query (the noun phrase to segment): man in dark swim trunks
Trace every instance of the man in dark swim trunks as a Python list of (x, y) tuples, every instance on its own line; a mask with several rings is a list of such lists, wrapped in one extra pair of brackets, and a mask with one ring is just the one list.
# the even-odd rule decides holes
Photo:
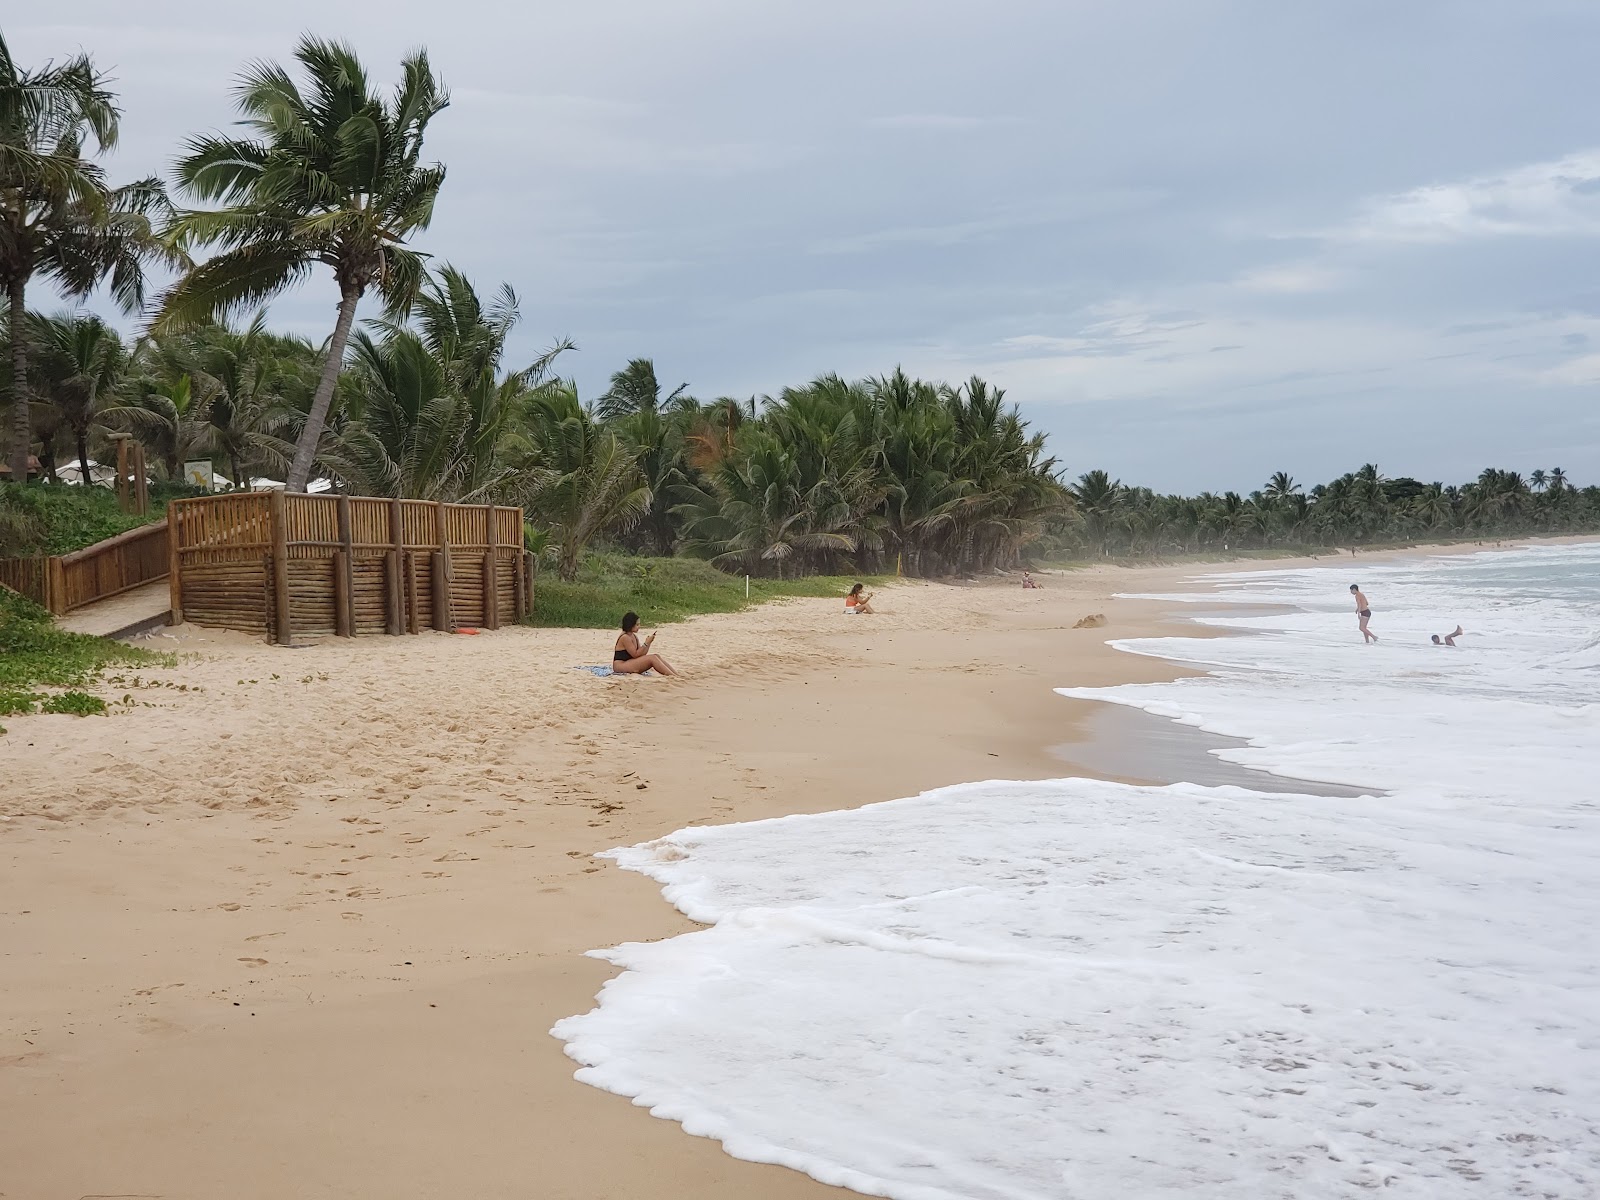
[(1358, 617), (1359, 627), (1364, 639), (1364, 644), (1378, 641), (1377, 636), (1369, 630), (1368, 625), (1371, 615), (1370, 604), (1358, 585), (1352, 584), (1349, 589), (1353, 597)]

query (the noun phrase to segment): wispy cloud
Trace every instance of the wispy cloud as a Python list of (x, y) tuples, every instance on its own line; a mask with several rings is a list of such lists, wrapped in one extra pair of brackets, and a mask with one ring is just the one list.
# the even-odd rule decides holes
[(1334, 241), (1436, 243), (1499, 236), (1600, 236), (1600, 150), (1584, 150), (1556, 160), (1529, 164), (1502, 172), (1424, 186), (1371, 201), (1357, 218), (1327, 235)]
[(1333, 290), (1345, 280), (1344, 272), (1325, 264), (1314, 262), (1291, 262), (1249, 271), (1237, 278), (1237, 286), (1247, 291), (1271, 294), (1303, 294)]
[(908, 130), (942, 132), (958, 132), (974, 130), (989, 125), (1011, 122), (1013, 118), (992, 118), (932, 113), (909, 113), (870, 118), (865, 122), (869, 128), (892, 130)]

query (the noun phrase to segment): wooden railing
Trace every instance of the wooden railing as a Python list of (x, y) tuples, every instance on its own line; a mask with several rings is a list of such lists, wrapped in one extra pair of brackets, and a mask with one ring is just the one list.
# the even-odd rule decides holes
[(59, 615), (166, 577), (170, 560), (167, 523), (156, 523), (125, 532), (85, 548), (64, 555), (0, 560), (0, 582), (27, 596)]
[(301, 636), (417, 633), (424, 629), (497, 628), (532, 611), (532, 570), (522, 544), (522, 510), (515, 508), (368, 497), (316, 496), (271, 492), (193, 498), (168, 504), (172, 620), (269, 633), (274, 640), (288, 645)]

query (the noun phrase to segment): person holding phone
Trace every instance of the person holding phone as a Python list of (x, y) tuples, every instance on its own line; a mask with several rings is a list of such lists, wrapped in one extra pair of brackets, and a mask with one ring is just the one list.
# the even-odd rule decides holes
[(845, 611), (847, 615), (862, 614), (874, 614), (875, 610), (871, 607), (870, 603), (873, 594), (864, 592), (864, 584), (857, 582), (852, 588), (845, 598)]
[(656, 635), (652, 633), (641, 641), (637, 632), (639, 618), (637, 614), (630, 611), (622, 618), (620, 635), (614, 644), (613, 673), (635, 674), (653, 670), (664, 676), (675, 676), (679, 674), (662, 656), (651, 651), (651, 647)]

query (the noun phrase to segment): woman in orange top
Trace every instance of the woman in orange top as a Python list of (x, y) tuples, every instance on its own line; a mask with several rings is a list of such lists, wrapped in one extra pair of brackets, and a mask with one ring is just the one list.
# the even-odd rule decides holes
[(862, 584), (858, 582), (852, 588), (845, 598), (845, 613), (850, 614), (874, 614), (875, 610), (870, 605), (872, 593), (864, 593)]

